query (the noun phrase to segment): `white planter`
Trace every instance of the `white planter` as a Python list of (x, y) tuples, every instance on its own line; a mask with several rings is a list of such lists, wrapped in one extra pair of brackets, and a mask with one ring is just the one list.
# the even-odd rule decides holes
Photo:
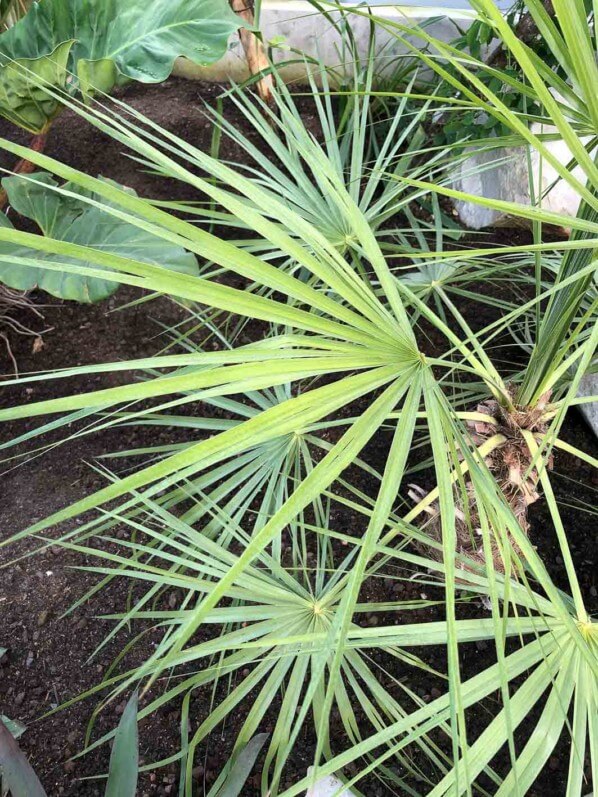
[[(535, 198), (541, 197), (541, 206), (546, 210), (565, 216), (577, 216), (580, 202), (579, 194), (557, 173), (553, 166), (532, 147), (523, 146), (515, 148), (505, 148), (474, 154), (462, 163), (454, 176), (454, 187), (471, 195), (527, 205), (531, 204), (531, 186)], [(472, 229), (480, 229), (490, 226), (529, 226), (529, 222), (470, 202), (455, 201), (455, 207), (461, 221)], [(563, 140), (544, 141), (544, 147), (557, 162), (566, 167), (573, 160), (572, 152)], [(536, 135), (558, 134), (557, 127), (535, 123), (530, 130)], [(586, 184), (586, 178), (582, 169), (577, 166), (569, 172), (582, 184)], [(592, 139), (587, 136), (579, 140), (586, 146)], [(591, 154), (595, 159), (597, 151), (596, 147)]]
[[(308, 58), (321, 58), (325, 65), (350, 71), (351, 65), (345, 62), (350, 56), (342, 51), (342, 40), (331, 22), (327, 21), (310, 3), (303, 0), (262, 0), (259, 24), (266, 43), (283, 38), (287, 46), (296, 52), (277, 46), (272, 49), (274, 63), (295, 60), (280, 71), (286, 81), (305, 81), (309, 66), (301, 57), (302, 52)], [(457, 25), (462, 29), (467, 27), (475, 17), (466, 0), (439, 1), (437, 5), (430, 4), (429, 0), (414, 0), (412, 5), (372, 5), (372, 13), (379, 17), (406, 25), (419, 25), (437, 17), (433, 23), (426, 24), (426, 32), (447, 42), (459, 36)], [(178, 60), (174, 73), (182, 77), (219, 82), (242, 81), (249, 76), (242, 48), (237, 37), (231, 37), (231, 49), (219, 62), (208, 67), (199, 67), (183, 58)], [(381, 26), (376, 26), (376, 47), (378, 67), (391, 69), (398, 56), (407, 53), (407, 48)], [(365, 57), (368, 51), (370, 24), (366, 17), (353, 14), (349, 17), (361, 56)], [(332, 11), (331, 16), (337, 20), (341, 17), (340, 11)], [(446, 9), (447, 5), (461, 5), (465, 8)], [(367, 11), (366, 6), (360, 6), (360, 12)]]

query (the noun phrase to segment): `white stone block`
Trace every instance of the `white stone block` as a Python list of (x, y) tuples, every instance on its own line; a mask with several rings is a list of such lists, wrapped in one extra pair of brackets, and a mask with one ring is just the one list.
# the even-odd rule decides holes
[[(456, 190), (475, 196), (491, 199), (506, 200), (522, 204), (529, 205), (530, 199), (527, 164), (524, 152), (518, 148), (504, 148), (473, 154), (461, 164), (455, 175), (453, 186)], [(468, 227), (477, 230), (493, 226), (516, 226), (518, 220), (514, 217), (474, 202), (455, 200), (454, 205), (460, 221)]]
[[(453, 187), (470, 195), (527, 205), (531, 204), (531, 186), (535, 197), (542, 196), (541, 204), (544, 209), (570, 217), (576, 216), (580, 201), (579, 195), (537, 151), (523, 147), (480, 152), (463, 161), (455, 175)], [(457, 200), (455, 206), (460, 220), (471, 229), (481, 229), (491, 226), (508, 226), (515, 227), (530, 224), (526, 220), (470, 202)], [(544, 146), (565, 166), (572, 161), (572, 153), (563, 141), (547, 141)], [(577, 166), (570, 172), (581, 183), (585, 185), (586, 179), (582, 169)], [(557, 130), (544, 126), (541, 132), (552, 133)], [(540, 128), (534, 125), (533, 132), (540, 133)], [(582, 139), (584, 145), (590, 139)]]

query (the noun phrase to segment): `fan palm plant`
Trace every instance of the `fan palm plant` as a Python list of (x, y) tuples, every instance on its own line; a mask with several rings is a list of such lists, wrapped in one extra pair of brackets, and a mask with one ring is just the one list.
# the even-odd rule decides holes
[[(307, 711), (311, 712), (327, 758), (339, 745), (319, 716), (328, 678), (318, 667), (319, 656), (326, 656), (328, 668), (334, 661), (334, 650), (325, 644), (363, 540), (336, 529), (308, 525), (305, 531), (319, 539), (344, 543), (343, 554), (328, 571), (316, 563), (294, 569), (262, 552), (231, 588), (227, 605), (213, 610), (206, 618), (207, 625), (221, 629), (219, 636), (197, 641), (168, 662), (175, 675), (181, 669), (180, 678), (143, 706), (141, 717), (149, 717), (167, 701), (182, 700), (183, 747), (178, 757), (182, 762), (189, 795), (195, 749), (228, 714), (250, 703), (234, 747), (240, 750), (265, 719), (279, 690), (284, 688), (262, 777), (265, 791), (275, 789), (287, 758), (292, 754), (292, 741), (304, 724)], [(445, 644), (448, 633), (447, 623), (383, 625), (390, 612), (406, 613), (427, 601), (415, 604), (405, 601), (356, 603), (354, 620), (349, 628), (333, 699), (355, 758), (375, 749), (363, 735), (364, 720), (381, 734), (389, 724), (409, 728), (407, 702), (418, 712), (413, 733), (386, 737), (384, 759), (394, 755), (399, 766), (433, 788), (430, 772), (438, 769), (444, 785), (454, 777), (443, 749), (427, 736), (435, 728), (448, 735), (446, 695), (427, 706), (373, 657), (378, 649), (395, 660), (395, 670), (415, 666), (431, 670), (408, 649)], [(217, 569), (227, 570), (236, 556), (150, 500), (142, 524), (120, 519), (142, 533), (117, 556), (102, 548), (65, 543), (67, 547), (100, 560), (91, 571), (177, 589), (185, 595), (179, 608), (163, 609), (143, 596), (127, 613), (106, 618), (139, 626), (149, 622), (163, 629), (165, 642), (185, 624), (200, 592), (209, 591)], [(549, 684), (561, 649), (584, 661), (571, 640), (557, 606), (528, 588), (498, 578), (493, 586), (486, 577), (464, 572), (461, 587), (472, 594), (489, 595), (511, 604), (503, 620), (456, 620), (455, 631), (462, 644), (492, 639), (503, 622), (502, 640), (531, 636), (503, 673), (495, 666), (486, 673), (487, 695), (521, 672), (521, 665), (536, 671), (530, 679), (530, 693), (518, 697), (529, 706), (517, 715), (523, 717)], [(376, 557), (363, 575), (364, 582), (377, 575), (396, 576), (397, 567), (414, 566), (431, 571), (440, 585), (443, 565), (388, 543), (397, 536), (397, 521), (405, 535), (407, 527), (395, 518), (387, 519), (384, 538), (377, 546)], [(487, 735), (492, 737), (492, 746), (479, 742), (487, 757), (476, 752), (476, 775), (482, 771), (499, 785), (501, 780), (488, 764), (505, 741), (504, 712), (496, 717)], [(197, 715), (203, 693), (221, 680), (233, 682), (220, 701), (198, 723), (192, 738), (188, 738), (187, 717)], [(98, 688), (112, 687), (112, 698), (141, 674), (136, 670), (109, 679)], [(385, 780), (409, 794), (419, 794), (389, 766), (383, 770)], [(407, 747), (413, 742), (429, 757), (430, 767), (419, 768)], [(230, 533), (246, 546), (250, 537), (230, 520)], [(365, 627), (358, 620), (366, 614), (381, 617), (381, 625)], [(375, 673), (387, 673), (388, 685), (381, 685)], [(112, 738), (112, 732), (93, 743), (94, 747)], [(346, 751), (342, 758), (345, 765), (354, 760)], [(365, 517), (371, 512), (368, 506), (359, 507)], [(425, 719), (429, 723), (424, 733), (419, 733)], [(533, 764), (538, 772), (543, 762)], [(474, 699), (482, 701), (483, 691)]]
[[(541, 242), (540, 224), (565, 224), (573, 229), (571, 240), (565, 245), (546, 311), (540, 314), (540, 305), (536, 304), (536, 330), (531, 357), (512, 392), (511, 408), (500, 407), (500, 402), (482, 407), (505, 427), (533, 428), (538, 424), (556, 382), (555, 375), (564, 376), (572, 359), (582, 355), (576, 345), (584, 329), (590, 329), (596, 314), (596, 303), (586, 304), (581, 317), (579, 312), (595, 278), (593, 255), (597, 201), (595, 194), (597, 172), (592, 153), (596, 144), (598, 130), (595, 110), (596, 48), (592, 18), (584, 1), (554, 4), (555, 18), (539, 0), (528, 3), (526, 9), (551, 50), (559, 70), (548, 69), (530, 47), (518, 39), (511, 26), (493, 0), (473, 0), (472, 5), (484, 23), (492, 28), (502, 45), (519, 65), (524, 76), (521, 80), (508, 76), (484, 62), (434, 38), (422, 30), (416, 31), (402, 24), (378, 19), (379, 23), (393, 31), (404, 47), (419, 53), (419, 57), (453, 88), (461, 105), (498, 119), (503, 127), (512, 130), (511, 141), (535, 150), (580, 197), (580, 208), (576, 218), (567, 221), (543, 209), (540, 196), (537, 205), (529, 207), (514, 203), (472, 196), (446, 185), (404, 177), (403, 182), (453, 198), (480, 203), (532, 221), (536, 226), (536, 242), (533, 248), (539, 253), (555, 246)], [(534, 120), (550, 126), (571, 151), (572, 160), (583, 176), (560, 161), (541, 133), (533, 132), (525, 115), (514, 112), (501, 98), (492, 82), (499, 79), (544, 109), (544, 115)], [(519, 457), (507, 450), (508, 462), (501, 457), (496, 467), (497, 476), (505, 469), (523, 486), (528, 498), (535, 495), (534, 481), (521, 475), (534, 472), (529, 456)], [(422, 257), (453, 261), (465, 256), (471, 262), (472, 250), (422, 254)], [(466, 144), (498, 149), (505, 139), (489, 138), (479, 142), (468, 140)], [(537, 257), (535, 263), (536, 295), (543, 291), (541, 257)], [(430, 52), (419, 51), (408, 35), (418, 37)], [(452, 312), (452, 306), (440, 284), (437, 290)], [(517, 250), (506, 246), (499, 254), (513, 254)], [(512, 466), (515, 458), (521, 460), (514, 471)], [(491, 253), (487, 250), (480, 254), (487, 258)]]
[[(406, 33), (418, 36), (433, 52), (429, 55), (418, 50), (421, 59), (450, 84), (462, 99), (462, 105), (475, 108), (495, 117), (514, 134), (510, 140), (535, 150), (580, 197), (580, 208), (576, 219), (569, 219), (542, 209), (540, 196), (537, 205), (528, 206), (466, 194), (446, 186), (418, 181), (413, 183), (447, 196), (477, 203), (505, 211), (535, 223), (569, 227), (573, 230), (570, 242), (564, 245), (538, 242), (533, 248), (541, 251), (561, 248), (564, 253), (554, 284), (556, 288), (569, 278), (578, 275), (574, 285), (568, 282), (565, 290), (555, 290), (543, 315), (534, 352), (517, 397), (523, 405), (537, 400), (545, 393), (549, 373), (559, 364), (568, 348), (563, 346), (576, 314), (594, 277), (594, 271), (589, 266), (595, 244), (594, 212), (598, 205), (595, 194), (598, 172), (592, 153), (598, 139), (598, 120), (594, 87), (598, 76), (596, 61), (596, 43), (592, 18), (583, 0), (553, 3), (555, 18), (549, 13), (544, 3), (534, 0), (526, 3), (526, 8), (551, 50), (556, 62), (568, 80), (563, 80), (555, 70), (548, 69), (535, 55), (530, 47), (519, 41), (493, 0), (472, 0), (471, 4), (520, 66), (523, 76), (521, 80), (506, 77), (482, 61), (463, 53), (419, 30), (381, 19), (377, 22), (390, 28), (406, 47), (415, 50), (416, 46), (404, 37)], [(535, 99), (545, 113), (534, 120), (555, 130), (547, 136), (532, 130), (526, 117), (509, 109), (492, 89), (489, 77), (494, 77), (511, 86), (512, 90)], [(546, 142), (555, 138), (561, 139), (570, 150), (572, 161), (579, 168), (574, 171), (569, 163), (563, 163)], [(496, 149), (505, 144), (504, 137), (477, 141), (468, 140), (466, 144)], [(449, 252), (438, 256), (459, 259), (461, 252)], [(450, 64), (454, 71), (448, 72), (442, 64)], [(505, 247), (503, 253), (517, 251), (512, 247)]]
[[(447, 148), (427, 146), (424, 127), (431, 114), (432, 98), (414, 94), (414, 75), (392, 108), (385, 107), (382, 119), (372, 113), (372, 85), (376, 75), (373, 57), (361, 71), (356, 68), (349, 84), (337, 90), (324, 64), (319, 62), (315, 73), (310, 76), (316, 123), (312, 129), (307, 129), (297, 100), (280, 80), (277, 85), (274, 109), (260, 102), (247, 93), (233, 90), (229, 98), (251, 126), (254, 137), (243, 133), (218, 110), (208, 110), (214, 125), (243, 149), (247, 164), (242, 167), (245, 177), (278, 202), (284, 202), (317, 230), (342, 254), (348, 254), (355, 269), (363, 271), (360, 243), (354, 234), (351, 213), (353, 204), (359, 208), (386, 255), (408, 256), (410, 250), (419, 247), (425, 230), (438, 236), (442, 231), (451, 237), (459, 237), (458, 226), (436, 206), (434, 220), (427, 221), (421, 211), (421, 203), (430, 204), (429, 191), (414, 190), (400, 179), (405, 173), (413, 178), (446, 179)], [(240, 218), (213, 205), (201, 207), (194, 203), (164, 203), (164, 207), (185, 212), (206, 224), (229, 225), (245, 235), (253, 229)], [(263, 239), (248, 238), (237, 243), (253, 253), (301, 276), (301, 271), (296, 261)], [(407, 213), (407, 221), (400, 229), (390, 224), (401, 213)], [(350, 195), (352, 206), (346, 206), (344, 194)], [(414, 210), (420, 216), (416, 224), (412, 223)], [(268, 152), (268, 162), (264, 165), (264, 147)], [(231, 188), (226, 183), (220, 187), (225, 192)]]
[[(184, 274), (74, 243), (0, 228), (0, 239), (30, 249), (10, 259), (24, 266), (104, 278), (108, 268), (114, 280), (274, 325), (272, 335), (220, 351), (194, 351), (129, 362), (88, 366), (21, 378), (12, 385), (72, 377), (83, 372), (154, 371), (145, 381), (1, 410), (0, 421), (62, 414), (44, 428), (96, 411), (106, 413), (121, 407), (154, 423), (155, 408), (130, 402), (192, 403), (197, 408), (249, 394), (276, 397), (242, 413), (243, 420), (178, 450), (159, 452), (160, 458), (21, 532), (36, 535), (63, 521), (103, 507), (102, 523), (122, 522), (140, 534), (122, 547), (132, 554), (99, 554), (112, 565), (99, 573), (176, 587), (187, 595), (182, 610), (165, 614), (138, 602), (129, 618), (166, 624), (154, 655), (109, 685), (121, 692), (140, 682), (157, 706), (153, 691), (172, 670), (214, 655), (218, 662), (165, 694), (185, 698), (189, 689), (214, 683), (222, 669), (253, 666), (182, 749), (186, 774), (180, 790), (188, 792), (193, 749), (253, 686), (259, 690), (238, 744), (253, 736), (267, 703), (283, 683), (287, 686), (264, 768), (262, 793), (279, 793), (283, 768), (309, 712), (314, 715), (314, 779), (364, 757), (356, 782), (416, 742), (439, 767), (433, 794), (471, 794), (489, 776), (500, 794), (524, 794), (546, 761), (564, 727), (572, 736), (568, 794), (582, 794), (586, 749), (596, 772), (597, 627), (586, 607), (550, 482), (548, 451), (563, 447), (596, 467), (597, 462), (559, 437), (562, 420), (598, 343), (593, 304), (578, 318), (595, 266), (590, 253), (598, 235), (598, 222), (585, 208), (597, 204), (592, 191), (572, 177), (584, 202), (558, 273), (547, 289), (540, 279), (535, 297), (476, 334), (438, 285), (449, 323), (393, 272), (365, 211), (327, 156), (319, 156), (319, 181), (349, 222), (351, 252), (329, 239), (295, 204), (132, 111), (120, 115), (102, 107), (85, 108), (71, 102), (78, 112), (159, 172), (192, 185), (258, 238), (257, 253), (267, 247), (297, 267), (280, 269), (244, 246), (220, 238), (157, 205), (35, 152), (29, 155), (36, 165), (78, 186), (85, 202), (218, 266), (217, 273)], [(200, 512), (182, 517), (161, 499), (255, 451), (272, 452), (280, 440), (311, 433), (358, 399), (366, 407), (343, 418), (342, 432), (313, 466), (295, 474), (250, 527), (204, 482), (210, 497)], [(444, 622), (362, 629), (357, 622), (364, 582), (396, 558), (435, 573), (444, 589)], [(361, 651), (371, 644), (414, 662), (404, 647), (446, 645), (448, 692), (430, 704), (407, 710), (378, 687)], [(363, 504), (363, 532), (354, 537), (309, 517), (380, 429), (391, 427), (391, 442), (375, 500)], [(557, 589), (528, 537), (520, 502), (541, 487), (548, 503), (568, 577), (570, 597)], [(528, 367), (512, 381), (502, 377), (489, 354), (492, 337), (538, 305), (541, 309)], [(405, 494), (408, 460), (419, 426), (430, 439), (436, 486), (409, 510), (396, 510), (398, 494)], [(288, 566), (279, 548), (290, 527), (321, 540), (311, 548), (332, 557), (332, 538), (348, 543), (330, 575), (321, 567)], [(460, 651), (467, 642), (485, 638), (495, 639), (496, 664), (464, 681)], [(468, 737), (469, 709), (498, 690), (503, 706), (478, 740)], [(485, 622), (458, 619), (456, 596), (460, 588), (489, 599), (493, 615)], [(443, 353), (426, 356), (415, 329), (422, 317), (445, 341)], [(518, 753), (516, 730), (534, 706), (544, 700), (535, 735)], [(484, 395), (483, 407), (458, 409), (452, 404), (450, 385), (456, 374), (468, 379), (460, 397)], [(390, 182), (451, 195), (452, 188), (391, 172)], [(330, 723), (336, 706), (351, 746), (339, 753), (332, 744)], [(448, 733), (452, 747), (450, 765), (435, 747), (435, 728)], [(544, 141), (499, 108), (519, 135), (545, 150)], [(534, 220), (563, 222), (563, 218), (536, 208), (514, 208)], [(196, 640), (201, 629), (217, 622), (223, 629), (215, 643)], [(362, 704), (373, 728), (364, 734), (356, 725), (355, 701)], [(511, 766), (496, 773), (492, 758), (506, 743)], [(553, 401), (547, 395), (566, 377), (570, 388)], [(525, 458), (499, 484), (509, 457)], [(287, 796), (302, 793), (310, 779), (283, 789)], [(435, 513), (438, 534), (427, 533), (428, 509)], [(219, 537), (201, 531), (218, 516)], [(21, 157), (27, 150), (3, 140), (1, 146)], [(404, 548), (412, 540), (429, 553), (415, 555)], [(462, 255), (424, 251), (421, 260)], [(86, 550), (81, 534), (63, 542)], [(556, 104), (563, 131), (573, 129)], [(588, 173), (596, 167), (576, 151)], [(548, 79), (531, 58), (542, 85)], [(522, 638), (514, 652), (506, 640)], [(513, 695), (510, 686), (524, 676)]]

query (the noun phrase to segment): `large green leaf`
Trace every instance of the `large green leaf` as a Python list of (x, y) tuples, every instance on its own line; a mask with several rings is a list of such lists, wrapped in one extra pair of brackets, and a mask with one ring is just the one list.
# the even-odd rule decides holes
[[(11, 205), (20, 214), (35, 221), (46, 236), (127, 256), (152, 264), (164, 266), (179, 272), (194, 274), (197, 270), (197, 262), (194, 255), (180, 247), (119, 219), (86, 202), (85, 197), (93, 201), (98, 197), (69, 183), (63, 184), (62, 191), (56, 190), (59, 184), (47, 173), (38, 173), (28, 177), (10, 177), (2, 180), (2, 186), (6, 191)], [(110, 280), (28, 266), (11, 262), (9, 257), (26, 257), (31, 252), (28, 248), (3, 242), (0, 246), (0, 281), (17, 290), (28, 290), (36, 286), (59, 298), (87, 302), (97, 302), (111, 295), (118, 287), (117, 283)], [(50, 262), (74, 262), (59, 256), (45, 255), (44, 259)], [(7, 217), (0, 213), (0, 226), (13, 227)]]
[(10, 59), (11, 55), (5, 48), (3, 40), (7, 33), (0, 36), (0, 114), (19, 126), (36, 133), (41, 132), (48, 122), (52, 120), (61, 108), (60, 102), (48, 93), (47, 88), (58, 89), (64, 88), (67, 77), (67, 62), (73, 42), (68, 40), (60, 44), (51, 52), (44, 55)]
[(131, 79), (146, 83), (163, 81), (170, 75), (176, 58), (182, 55), (201, 65), (215, 62), (225, 53), (229, 36), (243, 24), (225, 0), (71, 0), (43, 0), (34, 4), (26, 16), (0, 37), (0, 114), (31, 131), (39, 132), (60, 110), (60, 102), (47, 96), (43, 86), (88, 94), (95, 88), (107, 92), (115, 85)]

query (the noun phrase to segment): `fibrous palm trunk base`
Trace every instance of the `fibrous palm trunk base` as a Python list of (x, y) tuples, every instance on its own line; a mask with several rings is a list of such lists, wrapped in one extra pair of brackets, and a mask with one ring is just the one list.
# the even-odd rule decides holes
[[(513, 410), (508, 410), (492, 398), (478, 405), (477, 412), (493, 419), (486, 422), (481, 419), (467, 423), (472, 433), (472, 442), (478, 447), (493, 436), (500, 434), (506, 439), (486, 457), (485, 462), (509, 505), (522, 531), (527, 535), (529, 530), (528, 507), (540, 498), (538, 491), (539, 473), (532, 461), (532, 456), (522, 431), (528, 431), (535, 434), (546, 433), (546, 413), (550, 394), (546, 393), (533, 407), (523, 407), (515, 405)], [(470, 569), (466, 561), (471, 560), (471, 568), (476, 570), (487, 564), (473, 486), (465, 476), (465, 484), (457, 485), (454, 490), (456, 522), (456, 552), (461, 555), (464, 569)], [(505, 571), (505, 542), (510, 543), (510, 550), (519, 557), (522, 552), (511, 534), (507, 529), (506, 540), (490, 533), (490, 546), (493, 568), (500, 573)], [(438, 505), (435, 501), (427, 507), (420, 523), (421, 530), (438, 543), (442, 541), (442, 524)], [(442, 553), (437, 547), (427, 546), (421, 540), (417, 546), (436, 559), (442, 559)], [(411, 485), (409, 496), (418, 503), (426, 495), (417, 485)], [(544, 465), (552, 469), (552, 455)]]

